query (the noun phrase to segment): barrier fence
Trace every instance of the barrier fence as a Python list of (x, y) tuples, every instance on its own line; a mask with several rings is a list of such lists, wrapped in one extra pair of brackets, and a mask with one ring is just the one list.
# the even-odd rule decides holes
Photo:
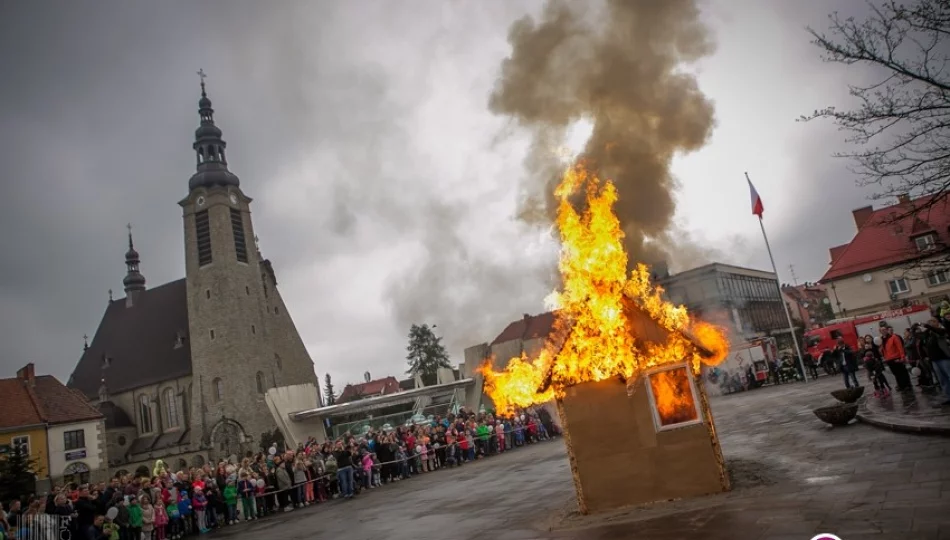
[(11, 539), (26, 540), (72, 540), (72, 517), (46, 514), (23, 514), (18, 517)]

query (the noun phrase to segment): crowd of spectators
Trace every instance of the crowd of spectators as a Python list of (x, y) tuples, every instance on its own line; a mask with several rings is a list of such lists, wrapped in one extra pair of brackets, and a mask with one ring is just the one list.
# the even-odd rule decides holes
[(74, 540), (168, 540), (209, 533), (214, 530), (336, 499), (348, 500), (370, 490), (419, 475), (452, 468), (543, 441), (560, 432), (543, 408), (518, 411), (512, 415), (462, 412), (394, 428), (372, 429), (360, 434), (348, 433), (334, 441), (318, 443), (314, 438), (292, 450), (271, 446), (266, 452), (192, 469), (171, 471), (161, 459), (155, 461), (150, 475), (121, 475), (103, 483), (57, 486), (49, 494), (23, 497), (0, 507), (0, 540), (62, 539), (66, 530)]

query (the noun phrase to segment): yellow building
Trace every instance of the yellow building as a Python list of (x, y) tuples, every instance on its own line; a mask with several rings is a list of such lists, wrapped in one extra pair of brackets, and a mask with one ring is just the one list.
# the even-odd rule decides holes
[(49, 489), (51, 484), (60, 484), (66, 481), (85, 482), (100, 478), (96, 473), (108, 469), (104, 448), (104, 422), (102, 414), (78, 393), (68, 388), (52, 376), (35, 376), (33, 363), (28, 365), (18, 371), (15, 378), (0, 379), (0, 398), (3, 404), (3, 412), (0, 416), (0, 459), (18, 448), (34, 461), (37, 480), (36, 491), (42, 493)]

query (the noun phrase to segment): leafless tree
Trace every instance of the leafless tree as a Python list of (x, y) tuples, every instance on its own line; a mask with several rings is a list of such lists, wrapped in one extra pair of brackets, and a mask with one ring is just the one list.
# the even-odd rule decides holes
[[(804, 116), (800, 120), (830, 119), (850, 136), (846, 139), (855, 149), (835, 155), (849, 159), (861, 185), (876, 185), (874, 199), (889, 199), (907, 193), (918, 201), (886, 219), (896, 224), (917, 216), (927, 223), (929, 212), (945, 212), (950, 181), (950, 52), (950, 0), (917, 0), (905, 4), (890, 0), (868, 2), (869, 13), (862, 19), (831, 14), (829, 27), (825, 33), (809, 28), (814, 44), (823, 50), (823, 59), (828, 62), (869, 67), (874, 79), (870, 84), (849, 86), (851, 95), (856, 99), (855, 107), (845, 110), (829, 107)], [(941, 255), (937, 263), (929, 256), (924, 264), (946, 268), (950, 256), (950, 247), (940, 246), (929, 255)]]

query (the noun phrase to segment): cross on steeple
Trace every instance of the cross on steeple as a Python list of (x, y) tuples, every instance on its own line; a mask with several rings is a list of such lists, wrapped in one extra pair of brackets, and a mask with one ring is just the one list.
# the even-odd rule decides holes
[(84, 340), (84, 350), (88, 350), (89, 347), (88, 342), (88, 335), (84, 334), (83, 338)]
[(198, 75), (200, 79), (200, 83), (202, 91), (202, 96), (206, 96), (205, 87), (205, 79), (207, 76), (203, 69), (203, 67), (196, 72)]

